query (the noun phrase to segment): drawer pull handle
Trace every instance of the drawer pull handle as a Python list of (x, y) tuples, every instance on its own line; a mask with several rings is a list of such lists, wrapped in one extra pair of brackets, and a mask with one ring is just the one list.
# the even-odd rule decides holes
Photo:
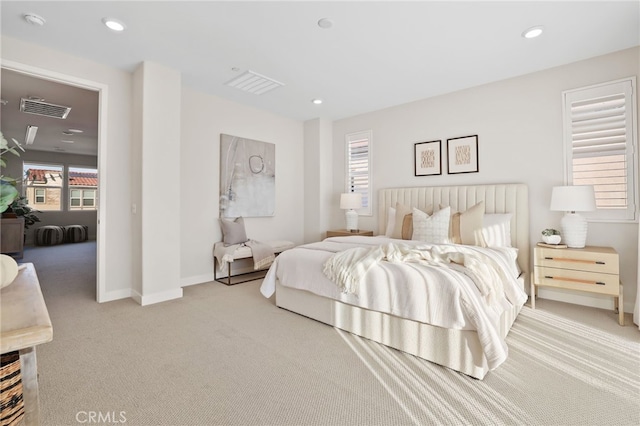
[[(578, 279), (563, 277), (559, 277), (558, 280), (575, 282), (583, 284), (596, 285), (606, 285), (606, 283), (605, 282), (593, 281)], [(545, 275), (544, 279), (550, 279), (552, 280), (557, 279), (552, 276)]]
[(584, 260), (580, 259), (562, 258), (557, 258), (545, 256), (544, 260), (553, 260), (565, 262), (572, 262), (581, 263), (592, 264), (605, 265), (605, 261), (600, 261)]

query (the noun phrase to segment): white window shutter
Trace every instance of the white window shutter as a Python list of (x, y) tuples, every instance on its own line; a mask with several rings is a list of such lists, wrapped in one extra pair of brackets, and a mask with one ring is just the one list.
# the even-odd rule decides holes
[(584, 214), (591, 219), (614, 220), (636, 220), (636, 211), (635, 202), (636, 194), (637, 168), (635, 158), (635, 129), (633, 93), (635, 84), (634, 78), (620, 81), (564, 92), (564, 111), (565, 143), (567, 155), (567, 183), (575, 185), (593, 185), (595, 190), (597, 211)]
[(371, 188), (371, 130), (346, 135), (346, 176), (345, 191), (358, 193), (362, 194), (363, 208), (358, 212), (361, 214), (372, 215)]

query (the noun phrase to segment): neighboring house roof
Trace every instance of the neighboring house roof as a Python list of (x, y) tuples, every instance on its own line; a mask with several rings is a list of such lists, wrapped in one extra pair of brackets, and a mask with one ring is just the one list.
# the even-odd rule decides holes
[[(27, 181), (32, 184), (41, 184), (46, 185), (61, 186), (63, 179), (63, 177), (59, 170), (35, 169), (29, 169), (26, 171)], [(73, 172), (69, 172), (69, 185), (73, 186), (98, 187), (98, 177), (97, 173)]]
[(97, 173), (70, 172), (69, 173), (69, 185), (78, 186), (83, 186), (98, 187), (98, 177)]

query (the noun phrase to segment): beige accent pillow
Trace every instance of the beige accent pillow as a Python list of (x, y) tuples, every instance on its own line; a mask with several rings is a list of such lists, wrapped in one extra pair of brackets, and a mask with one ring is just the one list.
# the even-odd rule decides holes
[(482, 232), (483, 227), (484, 209), (485, 211), (484, 201), (481, 201), (463, 212), (454, 212), (451, 218), (449, 235), (452, 243), (458, 244), (479, 246), (482, 247), (488, 247)]
[(220, 223), (223, 236), (223, 242), (225, 246), (244, 243), (248, 240), (245, 229), (244, 220), (241, 216), (233, 220), (220, 218)]
[(410, 240), (412, 239), (413, 231), (413, 213), (410, 213), (404, 217), (402, 229), (402, 239), (405, 240)]
[(398, 239), (402, 239), (402, 230), (404, 218), (406, 215), (411, 213), (412, 207), (400, 203), (396, 203), (395, 209), (396, 211), (395, 218), (395, 222), (393, 231), (390, 238)]

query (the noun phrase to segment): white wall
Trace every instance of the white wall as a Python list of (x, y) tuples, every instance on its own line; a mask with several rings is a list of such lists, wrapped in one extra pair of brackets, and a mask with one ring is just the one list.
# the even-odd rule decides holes
[(326, 231), (329, 227), (329, 216), (325, 214), (331, 204), (332, 197), (335, 197), (331, 183), (332, 173), (332, 122), (325, 119), (307, 120), (304, 125), (304, 242), (313, 242), (323, 239), (326, 235)]
[(276, 144), (276, 208), (274, 217), (246, 218), (245, 223), (248, 238), (259, 240), (287, 239), (298, 244), (303, 241), (303, 123), (262, 111), (183, 87), (182, 96), (180, 178), (182, 185), (180, 201), (175, 206), (180, 217), (181, 247), (181, 285), (196, 284), (213, 280), (213, 264), (212, 251), (214, 243), (222, 240), (219, 224), (219, 183), (220, 133)]
[(144, 305), (182, 297), (182, 289), (180, 283), (180, 264), (167, 259), (178, 259), (180, 255), (180, 210), (174, 206), (180, 200), (181, 184), (179, 179), (171, 178), (169, 171), (177, 176), (180, 174), (180, 133), (181, 77), (179, 71), (145, 60), (135, 71), (134, 97), (137, 107), (142, 111), (135, 111), (135, 115), (141, 119), (135, 123), (136, 133), (132, 144), (141, 146), (133, 151), (141, 153), (134, 166), (140, 169), (140, 194), (133, 197), (132, 214), (139, 216), (141, 229), (139, 246), (134, 246), (134, 253), (140, 253), (141, 291), (133, 290), (133, 299)]
[[(639, 47), (560, 67), (407, 104), (337, 121), (333, 125), (333, 192), (339, 194), (344, 187), (344, 139), (346, 134), (369, 129), (373, 130), (373, 190), (387, 187), (521, 182), (529, 185), (530, 203), (530, 229), (533, 243), (543, 228), (551, 227), (558, 228), (562, 213), (549, 211), (551, 187), (564, 184), (561, 95), (562, 91), (631, 76), (639, 74)], [(446, 162), (441, 176), (414, 177), (414, 143), (441, 139), (445, 150), (446, 138), (479, 134), (479, 173), (452, 175), (446, 175)], [(621, 279), (625, 284), (624, 293), (625, 311), (630, 312), (636, 296), (637, 252), (638, 223), (589, 223), (588, 244), (612, 246), (620, 253)], [(613, 307), (612, 298), (541, 289), (540, 296), (609, 309)], [(326, 214), (331, 215), (333, 227), (340, 227), (344, 220), (336, 201)], [(374, 215), (360, 218), (360, 227), (378, 231), (375, 210)]]

